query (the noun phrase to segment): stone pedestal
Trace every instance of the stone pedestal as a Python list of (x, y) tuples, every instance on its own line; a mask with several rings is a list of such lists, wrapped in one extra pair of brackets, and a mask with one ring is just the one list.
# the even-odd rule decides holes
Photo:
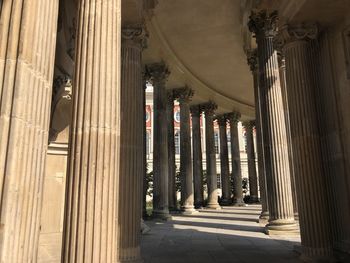
[(244, 122), (243, 125), (245, 127), (247, 144), (247, 155), (248, 163), (249, 185), (250, 198), (249, 202), (251, 203), (255, 203), (259, 202), (258, 191), (258, 181), (256, 169), (255, 151), (254, 146), (253, 131), (254, 125), (255, 127), (255, 122), (251, 121), (247, 122)]
[[(73, 115), (71, 127), (70, 146), (67, 177), (67, 187), (64, 238), (62, 262), (117, 262), (118, 218), (120, 159), (120, 109), (121, 105), (120, 74), (120, 37), (121, 29), (120, 12), (121, 8), (120, 1), (95, 0), (91, 1), (81, 0), (79, 4), (77, 43), (73, 99)], [(138, 199), (138, 216), (135, 220), (140, 220), (140, 199)], [(112, 25), (111, 30), (106, 30), (105, 25)], [(137, 88), (141, 91), (141, 83), (137, 81)]]
[(230, 177), (229, 166), (228, 149), (227, 136), (227, 132), (226, 128), (227, 122), (226, 116), (222, 115), (217, 117), (218, 125), (219, 123), (220, 141), (220, 156), (221, 174), (222, 194), (221, 205), (229, 205), (232, 203), (231, 200), (231, 188)]
[(169, 210), (171, 211), (175, 211), (178, 209), (177, 206), (177, 202), (176, 179), (176, 170), (175, 153), (175, 149), (174, 126), (174, 99), (173, 90), (169, 90), (167, 95), (168, 99), (167, 104), (167, 112), (168, 140), (168, 161), (169, 185), (168, 183), (169, 191)]
[(154, 169), (153, 182), (153, 217), (165, 220), (170, 219), (168, 204), (169, 197), (168, 192), (169, 185), (168, 148), (167, 103), (167, 93), (165, 87), (169, 72), (166, 66), (162, 63), (157, 63), (148, 66), (148, 68), (154, 88), (154, 141), (153, 164)]
[(190, 117), (190, 111), (189, 102), (193, 95), (193, 91), (186, 87), (174, 90), (174, 97), (179, 101), (180, 109), (180, 164), (181, 190), (181, 208), (182, 212), (187, 214), (195, 212), (194, 205), (193, 175), (192, 167), (191, 148), (191, 140)]
[(276, 34), (277, 12), (260, 11), (251, 15), (249, 25), (250, 30), (255, 33), (258, 46), (259, 72), (260, 72), (259, 87), (261, 106), (261, 120), (263, 135), (264, 151), (266, 160), (265, 164), (266, 170), (267, 189), (270, 215), (269, 223), (266, 227), (267, 234), (293, 234), (299, 230), (294, 220), (293, 205), (291, 189), (290, 170), (288, 156), (288, 145), (286, 131), (286, 125), (283, 107), (283, 99), (281, 89), (278, 65), (277, 54), (274, 48), (273, 41)]
[(40, 228), (40, 219), (47, 150), (54, 66), (59, 1), (31, 0), (25, 0), (19, 1), (10, 0), (1, 2), (0, 15), (0, 132), (0, 194), (1, 198), (0, 209), (0, 262), (36, 262)]
[(201, 109), (205, 112), (206, 146), (206, 158), (207, 170), (206, 170), (208, 189), (208, 197), (207, 208), (212, 209), (221, 209), (221, 208), (218, 202), (217, 174), (216, 167), (216, 155), (215, 151), (214, 130), (214, 126), (213, 122), (214, 116), (214, 112), (218, 106), (214, 102), (210, 102), (205, 104), (201, 105)]
[(283, 51), (286, 59), (286, 74), (288, 101), (290, 113), (291, 130), (295, 167), (296, 184), (297, 188), (299, 211), (299, 218), (301, 233), (301, 238), (304, 257), (316, 260), (322, 259), (326, 260), (332, 256), (332, 250), (329, 215), (326, 196), (325, 174), (323, 169), (321, 147), (320, 132), (317, 121), (316, 87), (313, 81), (313, 76), (315, 76), (315, 66), (313, 63), (311, 41), (317, 37), (318, 29), (316, 25), (291, 26), (287, 25), (281, 31), (284, 43)]
[(241, 114), (237, 112), (233, 112), (226, 115), (228, 120), (229, 120), (230, 126), (231, 147), (232, 165), (233, 188), (233, 204), (236, 206), (245, 206), (243, 199), (242, 179), (241, 164), (240, 156), (239, 141), (239, 137), (237, 124), (241, 116)]
[(143, 28), (139, 26), (122, 27), (121, 72), (121, 119), (120, 152), (121, 159), (120, 166), (119, 193), (119, 208), (118, 219), (119, 223), (118, 236), (118, 262), (141, 262), (140, 241), (140, 221), (135, 219), (141, 219), (141, 213), (142, 209), (141, 205), (143, 189), (143, 177), (145, 173), (144, 155), (144, 135), (145, 125), (144, 120), (145, 116), (144, 111), (144, 82), (142, 74), (142, 49), (145, 36), (145, 32)]
[(194, 190), (194, 202), (195, 208), (201, 208), (204, 206), (203, 185), (203, 171), (202, 156), (201, 133), (201, 124), (200, 120), (201, 116), (201, 111), (199, 105), (191, 106), (192, 124), (192, 135), (193, 157), (193, 168)]

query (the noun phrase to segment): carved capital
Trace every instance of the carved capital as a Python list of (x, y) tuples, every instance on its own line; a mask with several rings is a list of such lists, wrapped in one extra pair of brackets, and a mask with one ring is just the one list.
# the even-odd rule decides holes
[(266, 10), (256, 12), (252, 12), (248, 23), (249, 30), (257, 35), (262, 35), (266, 37), (274, 37), (277, 33), (278, 15), (277, 11), (269, 12)]
[(241, 113), (237, 112), (233, 112), (225, 114), (227, 119), (228, 119), (231, 125), (237, 125), (237, 124), (239, 121), (241, 117)]
[(245, 130), (253, 130), (253, 129), (255, 126), (255, 121), (246, 121), (241, 124), (247, 129)]
[(215, 116), (217, 117), (215, 118), (217, 121), (220, 127), (221, 126), (225, 126), (226, 128), (227, 120), (227, 116), (224, 114), (222, 115)]
[(165, 84), (170, 74), (170, 72), (168, 68), (165, 64), (166, 63), (160, 62), (162, 63), (155, 63), (147, 66), (147, 72), (148, 72), (150, 77), (150, 81), (155, 85), (160, 84)]
[(249, 50), (247, 53), (247, 62), (250, 67), (250, 69), (253, 73), (254, 72), (258, 69), (258, 58), (257, 49), (253, 49), (255, 50)]
[(173, 90), (168, 90), (167, 93), (168, 102), (169, 104), (173, 104), (174, 102), (174, 94)]
[(315, 23), (310, 23), (308, 24), (304, 23), (300, 23), (302, 24), (292, 25), (286, 24), (281, 28), (279, 33), (276, 39), (277, 45), (283, 48), (286, 44), (299, 41), (309, 41), (313, 40), (317, 38), (319, 33), (319, 26)]
[(130, 43), (138, 46), (141, 48), (146, 48), (147, 46), (147, 40), (149, 35), (147, 31), (145, 26), (142, 24), (140, 25), (133, 25), (123, 26), (121, 34), (123, 42), (126, 43)]
[(194, 95), (194, 91), (191, 89), (187, 87), (183, 87), (183, 88), (174, 89), (173, 91), (174, 99), (178, 100), (181, 103), (185, 102), (189, 102), (193, 96)]
[(202, 112), (200, 105), (194, 105), (190, 107), (190, 112), (191, 110), (192, 117), (200, 117), (200, 116)]
[(200, 105), (201, 111), (204, 111), (206, 115), (211, 116), (209, 115), (213, 116), (215, 112), (215, 111), (217, 108), (218, 107), (216, 103), (212, 101), (209, 101), (209, 102), (201, 104)]

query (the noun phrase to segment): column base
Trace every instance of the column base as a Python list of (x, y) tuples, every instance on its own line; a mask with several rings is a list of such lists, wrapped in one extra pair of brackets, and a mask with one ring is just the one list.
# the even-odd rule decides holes
[(190, 215), (194, 214), (199, 213), (198, 211), (194, 209), (194, 206), (183, 206), (181, 209), (181, 214), (186, 215)]
[(220, 203), (221, 206), (230, 206), (232, 203), (233, 202), (229, 199), (222, 199)]
[(166, 221), (171, 220), (171, 215), (170, 215), (168, 210), (153, 210), (152, 214), (152, 218), (157, 219), (163, 220)]
[(248, 205), (246, 204), (245, 204), (242, 198), (238, 199), (235, 199), (233, 202), (233, 206), (243, 207)]
[(266, 225), (268, 223), (269, 217), (269, 212), (267, 211), (264, 211), (263, 213), (262, 211), (259, 217), (258, 222), (260, 224), (262, 224)]
[(297, 211), (295, 214), (294, 212), (294, 219), (297, 221), (299, 221), (299, 215)]
[[(306, 250), (310, 250), (303, 247), (301, 247), (301, 251), (300, 260), (304, 262), (311, 263), (334, 263), (339, 262), (332, 254), (332, 250), (333, 249), (329, 248), (312, 249), (312, 252)], [(342, 261), (345, 262), (347, 261)]]
[(296, 236), (300, 235), (300, 232), (298, 226), (294, 221), (295, 220), (273, 220), (268, 223), (265, 227), (265, 233), (269, 235), (284, 236)]
[(206, 209), (221, 210), (222, 209), (220, 205), (217, 203), (208, 203), (206, 207), (205, 206)]
[(249, 203), (253, 204), (258, 203), (260, 203), (258, 196), (250, 196)]

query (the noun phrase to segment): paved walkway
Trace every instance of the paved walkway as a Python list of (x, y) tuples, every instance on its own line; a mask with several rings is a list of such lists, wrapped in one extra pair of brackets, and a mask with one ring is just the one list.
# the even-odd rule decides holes
[(146, 221), (146, 224), (151, 227), (152, 231), (142, 237), (141, 247), (143, 258), (146, 263), (212, 263), (216, 262), (225, 263), (291, 263), (300, 262), (297, 255), (293, 249), (295, 245), (300, 245), (300, 237), (279, 238), (271, 238), (263, 233), (263, 227), (256, 222), (259, 215), (260, 206), (253, 205), (246, 207), (226, 207), (220, 211), (202, 210), (198, 213), (190, 216), (177, 215), (173, 216), (172, 220), (167, 222), (155, 221)]

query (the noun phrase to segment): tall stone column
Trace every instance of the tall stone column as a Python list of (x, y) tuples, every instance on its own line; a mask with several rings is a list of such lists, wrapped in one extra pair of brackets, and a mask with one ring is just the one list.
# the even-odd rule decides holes
[(174, 89), (174, 97), (179, 101), (180, 109), (180, 175), (182, 184), (181, 187), (181, 210), (185, 213), (192, 213), (196, 211), (194, 208), (194, 198), (193, 177), (191, 149), (191, 139), (190, 116), (190, 108), (189, 103), (194, 94), (192, 89), (185, 87), (184, 88)]
[(279, 60), (279, 75), (280, 73), (282, 92), (284, 109), (286, 121), (287, 133), (288, 144), (289, 158), (290, 167), (291, 181), (291, 185), (293, 202), (293, 206), (294, 216), (297, 221), (299, 219), (298, 212), (298, 208), (296, 188), (295, 181), (295, 172), (294, 168), (295, 164), (294, 165), (293, 148), (291, 134), (290, 123), (288, 99), (287, 89), (286, 76), (286, 69), (285, 58), (283, 54), (279, 52), (278, 56)]
[(118, 262), (141, 262), (140, 241), (141, 225), (140, 221), (135, 219), (141, 219), (143, 184), (143, 177), (145, 173), (144, 155), (144, 138), (145, 124), (144, 95), (145, 91), (142, 70), (142, 51), (146, 35), (145, 30), (141, 25), (122, 27), (121, 66), (121, 119), (120, 152), (121, 159), (120, 166), (119, 191), (119, 208), (118, 219), (119, 223), (118, 236)]
[(169, 180), (169, 211), (173, 211), (177, 210), (177, 202), (176, 179), (176, 169), (175, 152), (175, 148), (174, 125), (174, 97), (173, 90), (169, 90), (167, 95), (168, 99), (167, 104), (167, 112), (168, 140), (168, 158)]
[(216, 167), (216, 155), (215, 151), (214, 130), (214, 126), (213, 122), (214, 118), (214, 112), (217, 108), (217, 105), (213, 102), (209, 102), (201, 105), (202, 110), (205, 112), (206, 148), (206, 171), (208, 190), (208, 197), (207, 208), (212, 209), (221, 209), (221, 208), (218, 202), (217, 174)]
[(228, 151), (227, 132), (226, 128), (227, 124), (227, 120), (225, 115), (221, 115), (216, 117), (219, 125), (220, 141), (220, 158), (221, 172), (222, 194), (221, 204), (224, 205), (230, 205), (231, 203), (231, 186), (230, 179), (229, 164)]
[(259, 183), (260, 196), (260, 200), (262, 207), (262, 211), (259, 217), (259, 223), (265, 223), (269, 218), (268, 204), (266, 188), (265, 161), (266, 163), (265, 156), (263, 149), (263, 140), (261, 122), (261, 104), (259, 88), (259, 79), (258, 56), (256, 48), (255, 50), (251, 50), (248, 54), (247, 61), (253, 76), (254, 88), (255, 107), (256, 121), (256, 133), (258, 165), (259, 177), (258, 175)]
[(153, 217), (165, 220), (170, 219), (169, 210), (169, 198), (168, 191), (169, 185), (168, 148), (167, 103), (167, 93), (165, 88), (167, 79), (170, 73), (164, 63), (155, 63), (148, 67), (154, 87), (154, 139), (153, 162), (154, 171), (153, 180)]
[(260, 11), (251, 15), (249, 23), (250, 30), (255, 33), (258, 46), (258, 56), (260, 77), (259, 80), (259, 87), (261, 103), (261, 120), (263, 133), (264, 151), (266, 160), (266, 174), (269, 209), (270, 214), (269, 223), (266, 227), (266, 232), (270, 234), (293, 233), (298, 230), (294, 220), (293, 206), (291, 189), (290, 170), (288, 156), (288, 149), (285, 118), (283, 110), (283, 102), (278, 65), (277, 54), (273, 44), (273, 39), (276, 34), (277, 12)]
[(52, 93), (56, 38), (59, 1), (31, 0), (16, 1), (12, 0), (1, 1), (0, 18), (0, 173), (0, 262), (36, 262), (40, 227), (40, 218), (47, 149)]
[(253, 203), (259, 202), (258, 191), (258, 181), (256, 169), (255, 151), (254, 147), (253, 130), (255, 123), (254, 121), (247, 121), (249, 122), (244, 122), (243, 125), (245, 127), (247, 143), (247, 152), (248, 168), (249, 182), (250, 202)]
[(316, 260), (325, 260), (332, 255), (329, 213), (327, 205), (325, 177), (322, 161), (320, 131), (318, 127), (317, 120), (316, 87), (313, 81), (315, 66), (313, 63), (311, 41), (317, 38), (318, 32), (317, 26), (313, 24), (307, 25), (286, 25), (281, 31), (281, 36), (284, 43), (283, 51), (285, 55), (286, 63), (286, 74), (288, 101), (290, 113), (291, 130), (295, 167), (296, 182), (298, 198), (299, 212), (299, 218), (301, 233), (301, 237), (304, 257)]
[[(118, 217), (120, 160), (120, 109), (121, 105), (120, 90), (120, 45), (121, 28), (120, 13), (121, 8), (120, 1), (96, 0), (91, 1), (81, 0), (79, 4), (79, 14), (76, 51), (74, 88), (73, 99), (73, 115), (71, 127), (69, 160), (68, 162), (64, 237), (62, 262), (116, 262), (117, 250)], [(106, 25), (113, 25), (107, 30)], [(137, 83), (139, 90), (142, 83)], [(140, 205), (140, 198), (137, 205)]]
[(231, 148), (232, 167), (233, 187), (233, 204), (236, 206), (245, 206), (243, 199), (242, 175), (241, 168), (240, 150), (239, 145), (238, 122), (241, 116), (241, 114), (237, 112), (233, 112), (226, 115), (228, 120), (229, 120), (230, 126)]
[(201, 110), (199, 105), (195, 105), (190, 108), (192, 117), (192, 135), (193, 157), (193, 168), (194, 190), (194, 202), (195, 208), (202, 208), (204, 204), (203, 187), (203, 169), (202, 156), (201, 133), (201, 125), (200, 121), (201, 115)]

